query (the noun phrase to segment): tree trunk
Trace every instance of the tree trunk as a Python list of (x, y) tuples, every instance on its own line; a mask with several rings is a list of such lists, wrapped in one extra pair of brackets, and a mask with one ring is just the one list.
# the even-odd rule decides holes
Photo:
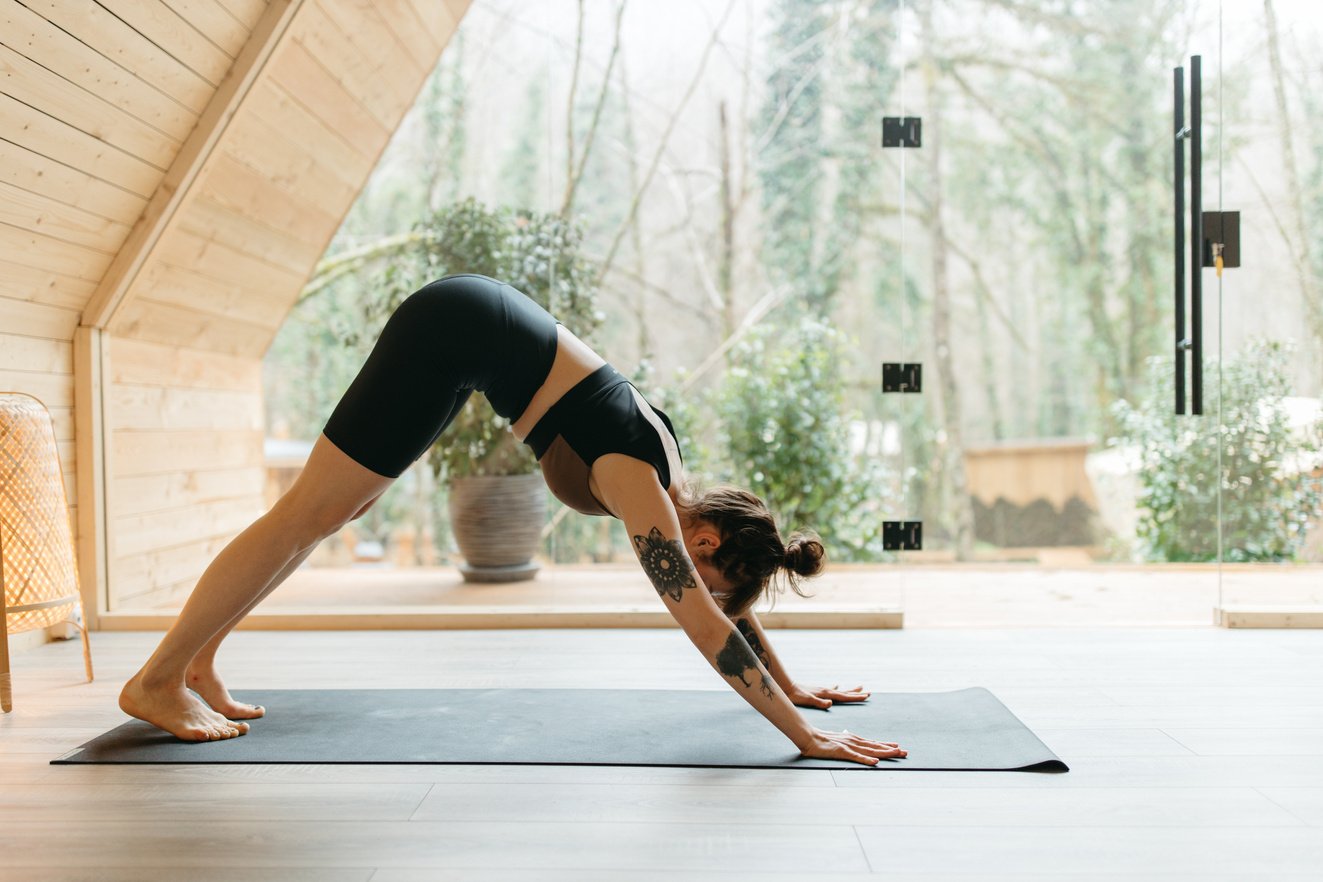
[(735, 252), (734, 235), (734, 218), (735, 210), (731, 177), (730, 143), (725, 100), (718, 104), (720, 139), (720, 190), (721, 236), (718, 260), (717, 285), (722, 304), (722, 339), (728, 338), (734, 333), (735, 327), (734, 293), (732, 289), (733, 265)]
[(642, 200), (656, 173), (683, 111), (699, 85), (713, 50), (719, 40), (722, 29), (736, 3), (731, 0), (714, 26), (705, 45), (696, 69), (685, 92), (672, 112), (665, 128), (657, 142), (656, 150), (639, 186), (635, 191), (627, 209), (625, 219), (614, 235), (600, 263), (597, 274), (598, 284), (608, 274), (613, 264), (622, 241), (636, 219)]
[[(1096, 361), (1100, 389), (1096, 401), (1110, 401), (1127, 394), (1124, 379), (1124, 351), (1117, 338), (1117, 331), (1107, 311), (1107, 256), (1104, 251), (1108, 207), (1106, 188), (1099, 180), (1100, 172), (1094, 137), (1086, 137), (1078, 147), (1081, 174), (1084, 239), (1076, 238), (1075, 267), (1085, 273), (1084, 293), (1089, 324), (1089, 353)], [(1075, 410), (1067, 407), (1061, 429), (1062, 434), (1072, 432), (1077, 424)], [(1071, 364), (1073, 356), (1068, 350), (1061, 353), (1061, 361), (1054, 368), (1059, 370), (1063, 364)], [(1081, 393), (1078, 385), (1065, 384), (1068, 396)]]
[[(647, 288), (642, 282), (646, 277), (646, 254), (643, 244), (641, 229), (642, 221), (640, 213), (636, 213), (630, 226), (630, 240), (634, 264), (633, 270), (637, 281), (631, 301), (637, 332), (638, 361), (642, 361), (651, 357), (652, 345), (647, 316)], [(626, 64), (626, 59), (622, 56), (618, 68), (620, 81), (619, 90), (622, 104), (623, 126), (623, 148), (628, 174), (630, 192), (637, 192), (641, 186), (639, 166), (637, 159), (637, 142), (634, 127), (632, 96), (629, 86)]]
[(931, 53), (935, 37), (932, 22), (932, 2), (922, 7), (922, 42), (925, 48), (923, 68), (925, 90), (929, 116), (925, 121), (925, 151), (928, 155), (931, 170), (930, 225), (933, 284), (933, 342), (937, 380), (941, 391), (940, 410), (946, 441), (943, 459), (956, 559), (964, 561), (973, 559), (973, 515), (963, 464), (964, 445), (960, 424), (959, 396), (950, 345), (950, 297), (947, 268), (948, 258), (945, 226), (943, 216), (943, 183), (941, 163), (941, 108), (937, 83), (936, 62)]
[(1269, 60), (1272, 72), (1274, 92), (1278, 115), (1282, 160), (1292, 212), (1296, 226), (1296, 243), (1286, 242), (1293, 255), (1300, 292), (1310, 328), (1317, 340), (1323, 341), (1323, 307), (1314, 291), (1310, 247), (1310, 238), (1306, 228), (1305, 211), (1301, 196), (1303, 191), (1296, 165), (1291, 118), (1287, 103), (1276, 17), (1272, 0), (1264, 0), (1265, 22)]
[(589, 125), (576, 160), (575, 141), (573, 130), (573, 118), (575, 110), (576, 89), (583, 48), (582, 32), (583, 24), (583, 2), (579, 2), (579, 31), (576, 43), (574, 73), (567, 111), (567, 180), (560, 215), (565, 218), (570, 217), (578, 187), (584, 176), (588, 160), (595, 142), (604, 106), (609, 93), (612, 74), (621, 46), (621, 31), (627, 0), (620, 0), (617, 10), (612, 48), (598, 93)]
[[(993, 354), (993, 347), (997, 344), (989, 323), (986, 301), (993, 296), (991, 291), (979, 285), (981, 289), (975, 297), (977, 308), (979, 343), (985, 395), (992, 432), (993, 439), (1000, 439), (1004, 437), (1004, 429), (1001, 406), (998, 393), (998, 375)], [(980, 282), (976, 278), (976, 286)]]

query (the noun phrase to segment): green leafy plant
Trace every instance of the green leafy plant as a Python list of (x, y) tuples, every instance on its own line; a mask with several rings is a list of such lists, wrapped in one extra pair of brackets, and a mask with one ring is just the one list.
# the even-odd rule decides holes
[(1323, 516), (1319, 453), (1323, 448), (1323, 422), (1315, 423), (1297, 437), (1292, 435), (1283, 401), (1290, 385), (1285, 374), (1291, 348), (1276, 341), (1253, 341), (1223, 365), (1221, 383), (1221, 427), (1217, 421), (1219, 392), (1216, 373), (1205, 371), (1204, 416), (1175, 416), (1171, 400), (1172, 365), (1170, 358), (1149, 358), (1147, 392), (1137, 408), (1123, 399), (1112, 406), (1124, 430), (1119, 440), (1137, 445), (1139, 453), (1140, 513), (1137, 536), (1148, 561), (1211, 561), (1217, 559), (1218, 487), (1221, 491), (1223, 559), (1230, 562), (1293, 560), (1311, 522)]
[[(472, 198), (444, 207), (416, 225), (411, 236), (403, 238), (380, 273), (374, 296), (362, 302), (362, 327), (376, 333), (402, 301), (425, 283), (449, 274), (465, 272), (491, 276), (515, 287), (546, 308), (580, 338), (590, 341), (603, 316), (597, 309), (596, 269), (580, 252), (582, 233), (578, 225), (558, 215), (483, 205)], [(505, 429), (509, 422), (495, 413), (483, 395), (473, 395), (429, 454), (432, 466), (443, 480), (472, 475), (526, 474), (535, 470), (537, 464), (530, 450)]]
[(817, 319), (803, 317), (791, 328), (765, 326), (752, 332), (733, 349), (725, 381), (715, 397), (729, 480), (747, 487), (766, 501), (785, 531), (809, 527), (821, 535), (832, 556), (838, 559), (875, 559), (881, 554), (876, 489), (880, 485), (875, 464), (852, 457), (841, 384), (843, 334)]

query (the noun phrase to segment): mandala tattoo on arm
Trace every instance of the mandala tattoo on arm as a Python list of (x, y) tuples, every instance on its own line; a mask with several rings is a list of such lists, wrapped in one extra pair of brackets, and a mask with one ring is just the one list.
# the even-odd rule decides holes
[[(752, 685), (745, 677), (745, 672), (751, 669), (756, 671), (758, 667), (758, 660), (749, 644), (739, 633), (732, 631), (723, 647), (716, 656), (717, 669), (725, 676), (737, 678), (748, 688)], [(764, 672), (760, 677), (760, 689), (765, 696), (772, 698), (773, 694), (770, 678)]]
[(770, 671), (771, 665), (770, 656), (752, 624), (747, 618), (742, 617), (735, 622), (739, 631), (764, 667)]
[(677, 603), (682, 600), (684, 590), (697, 588), (696, 573), (680, 541), (665, 538), (657, 528), (653, 526), (647, 536), (633, 535), (632, 540), (641, 565), (660, 596), (668, 596)]

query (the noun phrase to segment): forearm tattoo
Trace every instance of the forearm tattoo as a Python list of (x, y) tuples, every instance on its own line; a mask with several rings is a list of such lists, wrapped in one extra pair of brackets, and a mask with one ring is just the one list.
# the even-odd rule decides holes
[(632, 537), (636, 552), (644, 570), (660, 596), (668, 596), (676, 602), (682, 601), (684, 590), (697, 588), (696, 573), (680, 541), (665, 538), (657, 528), (653, 527), (647, 536), (636, 535)]
[(770, 671), (771, 667), (771, 661), (770, 656), (751, 622), (746, 618), (741, 617), (735, 623), (739, 631), (764, 667)]
[[(731, 632), (723, 648), (717, 653), (716, 660), (718, 670), (725, 676), (738, 678), (747, 688), (752, 685), (745, 677), (746, 671), (758, 669), (758, 660), (748, 642), (736, 632)], [(772, 682), (764, 672), (760, 677), (760, 690), (769, 698), (773, 697)]]

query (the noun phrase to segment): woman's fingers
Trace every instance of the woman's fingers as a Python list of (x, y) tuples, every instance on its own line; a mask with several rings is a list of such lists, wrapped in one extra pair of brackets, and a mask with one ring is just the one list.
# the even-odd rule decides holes
[(807, 687), (803, 686), (797, 687), (802, 691), (818, 699), (829, 701), (833, 699), (844, 701), (857, 701), (866, 699), (871, 693), (864, 692), (862, 685), (857, 686), (852, 689), (841, 690), (837, 684), (831, 687)]
[(902, 756), (907, 755), (907, 751), (902, 750), (896, 742), (882, 742), (864, 738), (845, 729), (841, 734), (847, 737), (851, 741), (850, 748), (856, 751), (862, 750), (873, 751), (879, 756)]
[(888, 747), (873, 747), (865, 745), (854, 749), (854, 752), (858, 752), (870, 756), (881, 758), (904, 757), (908, 752), (896, 746)]
[(905, 753), (898, 745), (883, 745), (863, 744), (854, 747), (855, 750), (872, 751), (887, 754), (893, 754), (898, 752)]
[(897, 748), (888, 750), (876, 750), (868, 749), (847, 751), (847, 758), (859, 762), (863, 762), (870, 765), (876, 765), (884, 758), (904, 758), (906, 752)]
[(802, 751), (804, 756), (852, 761), (875, 766), (883, 758), (906, 758), (907, 752), (895, 743), (875, 741), (864, 738), (847, 730), (841, 732), (817, 730), (818, 736), (816, 747)]

